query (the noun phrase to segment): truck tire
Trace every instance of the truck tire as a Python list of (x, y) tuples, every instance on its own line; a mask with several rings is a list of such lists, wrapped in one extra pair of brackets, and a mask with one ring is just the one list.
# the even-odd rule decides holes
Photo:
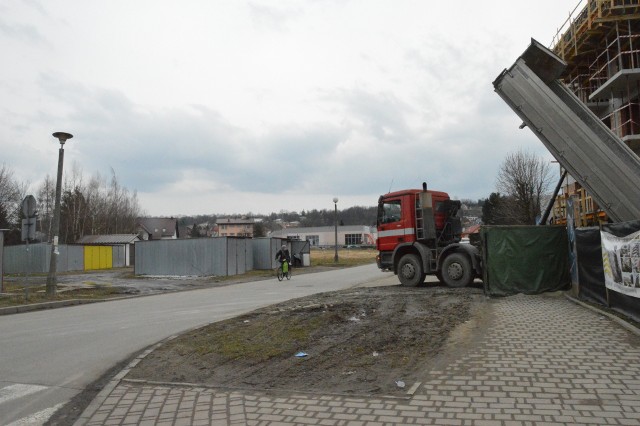
[(452, 253), (443, 260), (441, 273), (443, 281), (448, 287), (455, 288), (465, 287), (472, 283), (473, 279), (473, 273), (470, 260), (465, 254), (459, 253)]
[(401, 258), (398, 264), (398, 276), (400, 281), (403, 286), (414, 287), (419, 285), (424, 282), (425, 277), (419, 257), (414, 254), (404, 254)]

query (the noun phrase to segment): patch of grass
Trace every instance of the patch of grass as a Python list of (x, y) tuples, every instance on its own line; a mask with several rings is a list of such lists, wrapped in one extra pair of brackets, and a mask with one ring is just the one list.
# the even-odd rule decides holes
[(311, 266), (337, 266), (341, 267), (348, 266), (357, 266), (366, 264), (375, 263), (375, 258), (378, 252), (374, 249), (362, 249), (358, 248), (346, 249), (338, 247), (338, 263), (334, 263), (335, 249), (312, 249), (310, 256)]
[(180, 354), (214, 355), (219, 357), (221, 363), (236, 359), (240, 359), (250, 362), (263, 362), (270, 359), (280, 357), (288, 357), (309, 345), (311, 336), (323, 327), (326, 322), (321, 315), (292, 315), (285, 318), (274, 316), (258, 322), (247, 320), (242, 317), (237, 320), (243, 322), (242, 326), (236, 327), (237, 322), (232, 323), (230, 327), (222, 327), (207, 331), (202, 330), (193, 332), (192, 335), (176, 344), (174, 350)]
[(5, 283), (5, 292), (0, 297), (0, 307), (12, 307), (20, 305), (29, 304), (76, 299), (106, 299), (115, 297), (121, 294), (121, 290), (117, 287), (105, 286), (90, 288), (79, 288), (67, 289), (58, 285), (56, 296), (51, 298), (46, 296), (46, 285), (29, 285), (26, 289), (23, 285), (12, 283)]
[(251, 278), (270, 278), (275, 277), (275, 270), (251, 270), (239, 275), (219, 276), (214, 276), (205, 278), (209, 281), (214, 282), (219, 282), (232, 281), (244, 278), (244, 277)]

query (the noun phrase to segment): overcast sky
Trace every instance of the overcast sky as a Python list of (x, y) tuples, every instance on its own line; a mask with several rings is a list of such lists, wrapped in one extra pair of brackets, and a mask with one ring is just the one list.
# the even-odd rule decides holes
[(65, 175), (75, 166), (88, 177), (98, 173), (108, 177), (113, 170), (123, 186), (137, 192), (141, 207), (148, 215), (168, 215), (294, 211), (333, 208), (333, 197), (339, 197), (338, 208), (375, 205), (380, 193), (419, 186), (424, 179), (432, 187), (459, 198), (483, 199), (495, 190), (496, 171), (507, 153), (523, 148), (552, 159), (529, 129), (519, 130), (520, 120), (493, 90), (492, 81), (526, 49), (532, 37), (548, 46), (579, 0), (466, 0), (450, 1), (404, 0), (143, 0), (76, 1), (0, 0), (0, 162), (14, 170), (19, 181), (29, 182), (32, 194), (47, 175), (56, 177), (58, 141), (50, 135), (57, 130), (75, 135), (65, 146)]

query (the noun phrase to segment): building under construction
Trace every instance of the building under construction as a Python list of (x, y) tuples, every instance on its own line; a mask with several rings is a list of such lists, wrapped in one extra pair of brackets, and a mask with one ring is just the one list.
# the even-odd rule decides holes
[[(552, 44), (553, 51), (568, 64), (562, 79), (572, 91), (622, 140), (640, 157), (640, 0), (586, 0), (579, 3), (556, 36)], [(576, 226), (595, 225), (608, 219), (605, 213), (575, 179), (567, 177), (556, 200), (553, 212), (553, 222), (566, 223), (567, 216), (573, 217)]]

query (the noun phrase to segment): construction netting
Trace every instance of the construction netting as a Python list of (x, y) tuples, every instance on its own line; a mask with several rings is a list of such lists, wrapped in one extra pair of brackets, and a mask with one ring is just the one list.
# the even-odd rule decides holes
[(579, 290), (579, 297), (584, 300), (601, 304), (606, 306), (606, 290), (604, 280), (604, 275), (602, 257), (600, 231), (598, 227), (575, 228), (575, 257), (576, 263), (574, 267), (577, 272), (577, 277), (573, 279)]
[(483, 226), (481, 230), (482, 249), (484, 269), (483, 276), (485, 294), (493, 296), (505, 296), (519, 293), (530, 294), (537, 294), (550, 291), (566, 290), (570, 287), (567, 232), (565, 226)]
[(578, 297), (583, 300), (606, 306), (640, 322), (640, 220), (627, 222), (603, 225), (601, 229), (596, 227), (580, 228), (575, 229), (575, 252), (577, 277), (575, 284), (578, 291)]

